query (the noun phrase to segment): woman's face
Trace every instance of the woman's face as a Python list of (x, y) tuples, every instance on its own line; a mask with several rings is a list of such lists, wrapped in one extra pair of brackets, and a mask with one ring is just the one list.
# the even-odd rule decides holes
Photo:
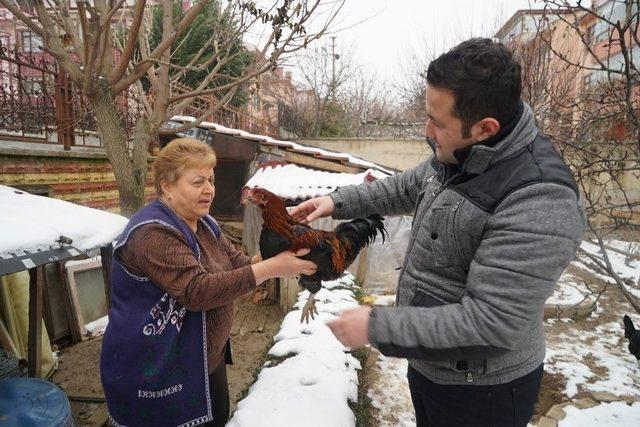
[(208, 214), (213, 199), (215, 195), (214, 176), (213, 168), (210, 166), (202, 166), (185, 170), (175, 183), (165, 183), (162, 185), (163, 193), (172, 209), (186, 221), (190, 225), (197, 225), (197, 220)]

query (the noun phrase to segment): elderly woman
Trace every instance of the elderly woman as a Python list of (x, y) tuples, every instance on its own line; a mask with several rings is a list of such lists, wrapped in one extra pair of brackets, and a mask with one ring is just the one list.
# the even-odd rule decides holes
[(215, 194), (214, 178), (215, 154), (208, 145), (193, 139), (182, 138), (171, 141), (160, 153), (153, 164), (154, 184), (159, 198), (138, 211), (131, 219), (114, 247), (109, 322), (104, 337), (101, 359), (101, 377), (112, 425), (133, 426), (224, 425), (228, 419), (229, 409), (226, 363), (230, 361), (229, 337), (233, 319), (233, 300), (255, 288), (257, 284), (274, 277), (290, 277), (315, 272), (315, 264), (298, 258), (296, 253), (286, 252), (263, 262), (258, 255), (252, 259), (237, 251), (221, 233), (215, 221), (208, 213)]

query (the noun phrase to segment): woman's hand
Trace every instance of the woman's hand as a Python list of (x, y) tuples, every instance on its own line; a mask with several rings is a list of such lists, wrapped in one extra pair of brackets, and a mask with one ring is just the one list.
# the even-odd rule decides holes
[(328, 196), (322, 196), (308, 200), (300, 204), (291, 210), (290, 215), (297, 221), (303, 223), (309, 223), (319, 218), (330, 216), (334, 212), (335, 208), (333, 200)]
[(279, 277), (287, 278), (298, 276), (302, 274), (307, 275), (311, 275), (315, 273), (317, 268), (316, 264), (310, 261), (305, 260), (298, 258), (309, 253), (309, 249), (303, 249), (294, 254), (292, 251), (286, 251), (266, 260), (253, 264), (252, 267), (257, 284), (269, 279)]
[(295, 253), (288, 251), (282, 252), (271, 259), (275, 269), (278, 273), (277, 277), (293, 277), (301, 275), (299, 274), (307, 275), (311, 275), (315, 273), (317, 268), (316, 264), (310, 261), (298, 258), (309, 253), (310, 249), (303, 249)]

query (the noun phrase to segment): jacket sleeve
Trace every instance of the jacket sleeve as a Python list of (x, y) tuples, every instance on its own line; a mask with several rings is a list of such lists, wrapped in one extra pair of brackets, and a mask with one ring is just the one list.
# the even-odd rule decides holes
[(489, 357), (519, 348), (526, 341), (528, 332), (542, 319), (545, 301), (553, 292), (556, 283), (566, 266), (574, 259), (585, 229), (585, 217), (572, 190), (559, 184), (541, 183), (520, 189), (505, 198), (487, 221), (481, 242), (471, 263), (467, 278), (465, 294), (458, 303), (426, 308), (420, 307), (374, 308), (369, 325), (369, 339), (385, 355), (429, 360), (476, 359), (482, 354)]
[(333, 217), (339, 219), (346, 219), (367, 216), (374, 213), (387, 216), (392, 215), (412, 214), (416, 204), (420, 190), (426, 174), (433, 170), (430, 159), (413, 168), (398, 174), (379, 180), (354, 186), (342, 187), (329, 195), (334, 200), (335, 208)]
[(249, 264), (229, 271), (221, 270), (209, 271), (202, 266), (182, 235), (178, 232), (159, 225), (150, 224), (142, 226), (132, 234), (125, 246), (120, 252), (119, 258), (124, 265), (143, 276), (145, 276), (189, 310), (202, 311), (223, 306), (256, 287), (255, 277)]

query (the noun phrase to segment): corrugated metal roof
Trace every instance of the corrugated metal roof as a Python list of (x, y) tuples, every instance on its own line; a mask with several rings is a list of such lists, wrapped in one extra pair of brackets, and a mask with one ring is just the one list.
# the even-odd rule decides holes
[(284, 199), (293, 200), (303, 200), (328, 194), (332, 192), (339, 187), (350, 185), (358, 185), (368, 180), (383, 178), (389, 176), (373, 169), (357, 174), (339, 173), (315, 170), (300, 167), (294, 164), (285, 164), (283, 165), (269, 165), (259, 169), (247, 183), (247, 187), (252, 188), (259, 187), (264, 188)]
[[(211, 131), (243, 138), (253, 140), (262, 145), (268, 145), (282, 147), (290, 151), (302, 154), (310, 155), (320, 158), (333, 161), (337, 161), (344, 164), (361, 168), (364, 167), (380, 171), (387, 175), (393, 174), (394, 172), (377, 164), (351, 155), (347, 153), (334, 152), (323, 149), (307, 146), (288, 141), (281, 141), (268, 136), (252, 134), (243, 130), (230, 128), (211, 122), (204, 121), (197, 126)], [(172, 116), (171, 121), (186, 123), (193, 123), (196, 119), (191, 116)]]

